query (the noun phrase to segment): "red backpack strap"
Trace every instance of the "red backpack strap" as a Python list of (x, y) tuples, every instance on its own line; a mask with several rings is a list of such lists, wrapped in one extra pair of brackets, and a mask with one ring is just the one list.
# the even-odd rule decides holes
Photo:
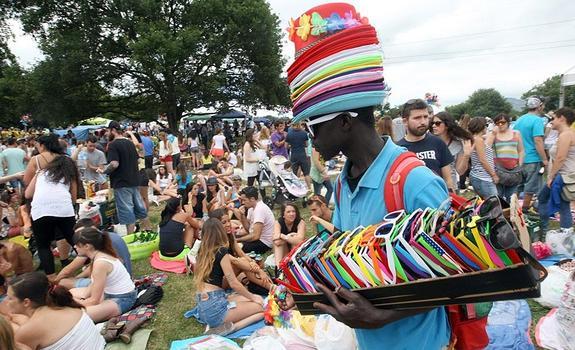
[(384, 188), (384, 198), (386, 207), (388, 212), (404, 209), (404, 200), (403, 196), (404, 192), (404, 187), (407, 176), (411, 170), (417, 167), (425, 165), (423, 161), (419, 160), (413, 152), (404, 152), (397, 157), (392, 164), (385, 181)]
[(341, 192), (341, 175), (340, 173), (337, 177), (336, 182), (335, 197), (337, 206), (339, 207)]

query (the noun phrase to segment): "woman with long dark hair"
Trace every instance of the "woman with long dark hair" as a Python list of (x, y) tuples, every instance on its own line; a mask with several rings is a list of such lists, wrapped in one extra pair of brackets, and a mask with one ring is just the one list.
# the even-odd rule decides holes
[(50, 134), (40, 136), (36, 141), (36, 147), (38, 154), (32, 157), (29, 162), (24, 174), (23, 180), (26, 185), (29, 184), (32, 179), (38, 170), (43, 168), (55, 158), (60, 155), (64, 154), (64, 150), (61, 146), (58, 136), (52, 133)]
[(300, 213), (298, 207), (292, 203), (283, 203), (281, 209), (281, 217), (276, 220), (274, 228), (273, 242), (274, 257), (277, 267), (281, 261), (291, 250), (305, 239), (305, 230), (306, 228), (305, 221), (301, 219)]
[(470, 159), (473, 148), (472, 142), (473, 138), (469, 132), (458, 125), (453, 117), (446, 112), (440, 112), (434, 116), (430, 126), (430, 131), (435, 135), (441, 138), (447, 145), (450, 152), (454, 158), (454, 162), (450, 163), (452, 182), (454, 186), (458, 183), (458, 177), (464, 175), (467, 171), (469, 167)]
[(30, 272), (13, 278), (10, 282), (6, 301), (13, 314), (27, 315), (30, 319), (20, 326), (15, 333), (16, 341), (32, 349), (69, 349), (100, 350), (105, 348), (105, 341), (88, 315), (79, 303), (75, 301), (70, 292), (64, 287), (50, 284), (46, 275), (41, 272)]
[(88, 314), (96, 323), (108, 320), (113, 317), (118, 316), (132, 308), (137, 298), (137, 291), (129, 273), (113, 248), (108, 232), (102, 232), (93, 227), (78, 230), (75, 235), (75, 247), (78, 255), (88, 257), (91, 262), (91, 277), (92, 282), (89, 287), (75, 288), (70, 290), (76, 302), (85, 307)]
[(161, 220), (159, 224), (160, 230), (160, 242), (159, 247), (160, 255), (160, 259), (165, 260), (183, 260), (194, 244), (199, 235), (200, 223), (194, 218), (192, 214), (182, 210), (180, 199), (176, 198), (170, 198), (167, 202), (165, 207), (161, 214)]
[(53, 276), (55, 271), (54, 262), (50, 243), (55, 239), (57, 230), (72, 247), (74, 244), (73, 237), (74, 233), (75, 215), (74, 207), (77, 197), (79, 185), (79, 174), (75, 162), (66, 155), (58, 155), (45, 165), (41, 165), (39, 157), (35, 159), (37, 171), (24, 192), (27, 199), (32, 199), (31, 206), (32, 228), (38, 247), (41, 268), (45, 271), (48, 276)]

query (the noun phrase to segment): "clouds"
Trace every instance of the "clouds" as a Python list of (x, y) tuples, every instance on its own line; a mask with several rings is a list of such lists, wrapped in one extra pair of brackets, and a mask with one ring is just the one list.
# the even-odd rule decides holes
[[(384, 64), (386, 80), (393, 90), (389, 100), (392, 105), (400, 104), (412, 97), (423, 97), (424, 93), (430, 91), (438, 93), (444, 105), (462, 102), (475, 90), (481, 88), (495, 88), (505, 96), (518, 97), (534, 85), (553, 75), (562, 73), (575, 64), (575, 2), (570, 0), (468, 0), (464, 1), (448, 0), (424, 1), (420, 0), (387, 1), (367, 0), (351, 1), (362, 15), (366, 16), (377, 29), (382, 40), (386, 59)], [(286, 28), (290, 18), (296, 18), (312, 7), (325, 3), (325, 0), (268, 0), (272, 9), (280, 19), (282, 29)], [(41, 53), (30, 36), (23, 36), (17, 26), (13, 25), (17, 40), (10, 45), (22, 64), (27, 66), (41, 59)], [(293, 46), (285, 35), (283, 52), (290, 64), (293, 59)], [(539, 24), (573, 19), (569, 22), (544, 25)], [(435, 40), (432, 39), (457, 36), (449, 39)], [(452, 54), (435, 54), (452, 51)], [(467, 35), (473, 33), (485, 33), (478, 35)]]

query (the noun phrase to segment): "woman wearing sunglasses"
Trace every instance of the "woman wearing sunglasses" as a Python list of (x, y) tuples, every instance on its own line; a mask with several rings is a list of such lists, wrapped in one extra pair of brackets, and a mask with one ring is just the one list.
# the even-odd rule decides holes
[(541, 221), (541, 227), (543, 232), (548, 229), (549, 216), (559, 211), (560, 219), (560, 224), (562, 232), (572, 232), (573, 220), (570, 208), (570, 202), (565, 200), (560, 194), (566, 177), (572, 177), (575, 172), (575, 131), (570, 127), (575, 121), (575, 114), (573, 110), (569, 108), (562, 108), (555, 111), (555, 118), (550, 121), (553, 129), (559, 132), (558, 142), (550, 149), (551, 165), (547, 178), (547, 184), (541, 190), (538, 195), (539, 203), (539, 210)]
[(433, 120), (430, 125), (430, 131), (435, 135), (442, 139), (447, 145), (450, 152), (454, 158), (454, 162), (450, 163), (452, 182), (454, 185), (458, 183), (459, 176), (463, 176), (468, 170), (470, 157), (473, 150), (472, 137), (470, 133), (458, 125), (453, 117), (446, 112), (440, 112), (433, 117)]
[(485, 118), (481, 117), (473, 117), (469, 124), (469, 130), (472, 134), (474, 138), (474, 144), (473, 151), (471, 155), (471, 163), (470, 180), (475, 192), (483, 199), (493, 196), (497, 196), (498, 194), (496, 185), (499, 181), (499, 177), (495, 171), (494, 156), (492, 147), (486, 140), (487, 124)]
[(507, 114), (501, 113), (494, 118), (495, 127), (492, 132), (488, 137), (487, 143), (493, 144), (494, 156), (494, 160), (500, 181), (497, 185), (497, 189), (500, 197), (504, 198), (509, 204), (512, 195), (517, 192), (518, 185), (522, 182), (521, 169), (524, 158), (524, 153), (523, 144), (520, 132), (510, 128), (511, 119)]

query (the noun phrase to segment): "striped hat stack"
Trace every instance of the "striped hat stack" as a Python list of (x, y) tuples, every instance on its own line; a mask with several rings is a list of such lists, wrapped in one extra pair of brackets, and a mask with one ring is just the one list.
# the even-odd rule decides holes
[(382, 49), (375, 28), (369, 24), (367, 18), (360, 16), (352, 5), (344, 3), (329, 3), (312, 8), (295, 20), (290, 20), (289, 39), (294, 42), (296, 51), (294, 63), (288, 68), (288, 79), (293, 105), (293, 121), (297, 122), (339, 111), (344, 111), (381, 104), (386, 94), (383, 72), (383, 60)]

